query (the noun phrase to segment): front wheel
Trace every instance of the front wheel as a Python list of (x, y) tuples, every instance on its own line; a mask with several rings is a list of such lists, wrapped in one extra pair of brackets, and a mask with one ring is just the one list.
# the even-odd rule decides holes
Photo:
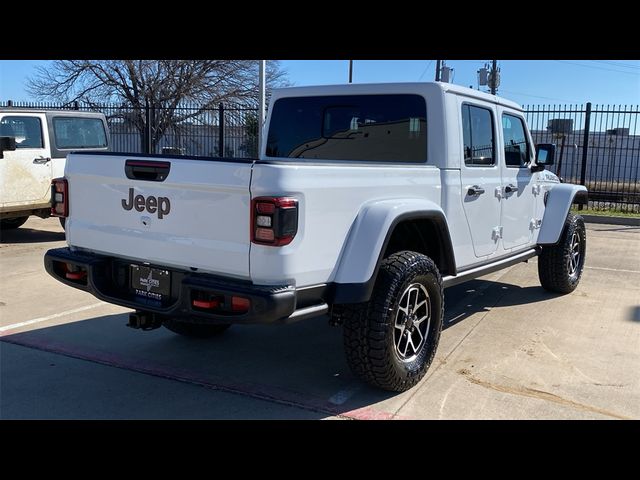
[(374, 386), (390, 391), (403, 392), (414, 386), (424, 377), (434, 357), (442, 330), (444, 304), (442, 279), (434, 262), (426, 256), (412, 251), (404, 251), (392, 255), (382, 262), (370, 301), (366, 303), (340, 306), (344, 327), (344, 343), (348, 364), (355, 374)]
[(580, 280), (584, 266), (586, 250), (586, 230), (583, 217), (569, 213), (566, 220), (559, 242), (555, 245), (543, 246), (538, 261), (538, 271), (541, 284), (546, 290), (559, 293), (571, 293), (577, 286)]
[(163, 324), (164, 327), (173, 332), (187, 337), (196, 338), (209, 338), (220, 335), (226, 331), (230, 326), (230, 324), (203, 324), (186, 322), (173, 319), (166, 319)]

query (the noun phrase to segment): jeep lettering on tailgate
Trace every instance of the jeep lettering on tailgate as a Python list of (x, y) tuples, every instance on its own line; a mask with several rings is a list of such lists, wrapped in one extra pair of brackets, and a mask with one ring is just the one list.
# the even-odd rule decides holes
[(166, 197), (160, 197), (150, 196), (146, 198), (142, 195), (136, 195), (134, 198), (134, 188), (129, 188), (129, 198), (121, 200), (122, 207), (128, 211), (134, 209), (139, 212), (146, 210), (150, 213), (157, 213), (158, 219), (162, 219), (166, 215), (170, 214), (170, 200)]

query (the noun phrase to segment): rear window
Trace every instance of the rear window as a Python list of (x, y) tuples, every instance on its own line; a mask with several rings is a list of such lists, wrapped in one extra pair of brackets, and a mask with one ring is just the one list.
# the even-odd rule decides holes
[(62, 149), (102, 148), (107, 147), (107, 141), (106, 134), (102, 120), (98, 118), (66, 117), (53, 117), (53, 123), (56, 148)]
[(424, 98), (418, 95), (399, 94), (395, 95), (350, 95), (283, 98), (275, 101), (267, 139), (266, 155), (270, 157), (383, 162), (425, 162), (427, 154), (426, 121), (426, 106)]

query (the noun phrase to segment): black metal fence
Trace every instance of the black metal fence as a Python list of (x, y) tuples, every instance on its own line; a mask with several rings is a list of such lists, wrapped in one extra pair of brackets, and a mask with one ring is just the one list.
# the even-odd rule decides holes
[[(589, 190), (589, 203), (591, 208), (640, 213), (640, 132), (638, 122), (640, 106), (633, 106), (587, 105), (547, 105), (525, 106), (525, 112), (535, 143), (555, 143), (558, 147), (555, 166), (550, 167), (566, 181), (586, 185)], [(151, 106), (135, 109), (126, 105), (106, 104), (90, 107), (82, 104), (26, 103), (0, 102), (0, 106), (11, 106), (19, 108), (64, 109), (93, 110), (103, 112), (107, 117), (111, 132), (111, 144), (114, 151), (134, 153), (164, 153), (189, 155), (256, 158), (258, 151), (258, 112), (256, 108), (238, 105), (220, 105), (203, 108), (199, 105), (182, 105), (172, 109)]]
[(90, 106), (75, 102), (68, 104), (41, 102), (9, 102), (0, 102), (0, 107), (11, 106), (17, 108), (42, 109), (58, 109), (103, 112), (107, 118), (111, 135), (111, 147), (113, 151), (132, 153), (162, 153), (203, 156), (236, 157), (256, 157), (258, 145), (258, 110), (248, 106), (225, 104), (204, 107), (193, 104), (184, 104), (174, 108), (147, 106), (140, 108), (134, 108), (125, 104), (102, 104)]
[(551, 169), (568, 182), (586, 185), (589, 191), (589, 204), (590, 208), (640, 213), (640, 133), (638, 121), (640, 110), (639, 105), (587, 105), (549, 105), (525, 106), (526, 116), (535, 143), (553, 143), (557, 144), (556, 163)]

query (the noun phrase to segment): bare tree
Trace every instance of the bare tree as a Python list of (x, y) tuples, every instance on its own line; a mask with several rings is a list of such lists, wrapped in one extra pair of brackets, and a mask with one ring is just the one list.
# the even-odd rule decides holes
[[(257, 105), (258, 88), (258, 61), (244, 60), (58, 60), (45, 67), (39, 67), (36, 73), (27, 83), (27, 91), (36, 98), (70, 102), (79, 101), (95, 107), (104, 102), (119, 102), (131, 108), (125, 118), (132, 122), (139, 132), (143, 149), (147, 143), (147, 134), (151, 135), (151, 145), (154, 152), (158, 143), (168, 129), (190, 118), (198, 117), (203, 111), (217, 106), (221, 102), (239, 102)], [(287, 85), (286, 75), (277, 61), (268, 61), (267, 66), (267, 87)], [(154, 107), (154, 118), (149, 129), (145, 113), (147, 107)], [(186, 102), (197, 104), (197, 109), (181, 110), (175, 108)]]

